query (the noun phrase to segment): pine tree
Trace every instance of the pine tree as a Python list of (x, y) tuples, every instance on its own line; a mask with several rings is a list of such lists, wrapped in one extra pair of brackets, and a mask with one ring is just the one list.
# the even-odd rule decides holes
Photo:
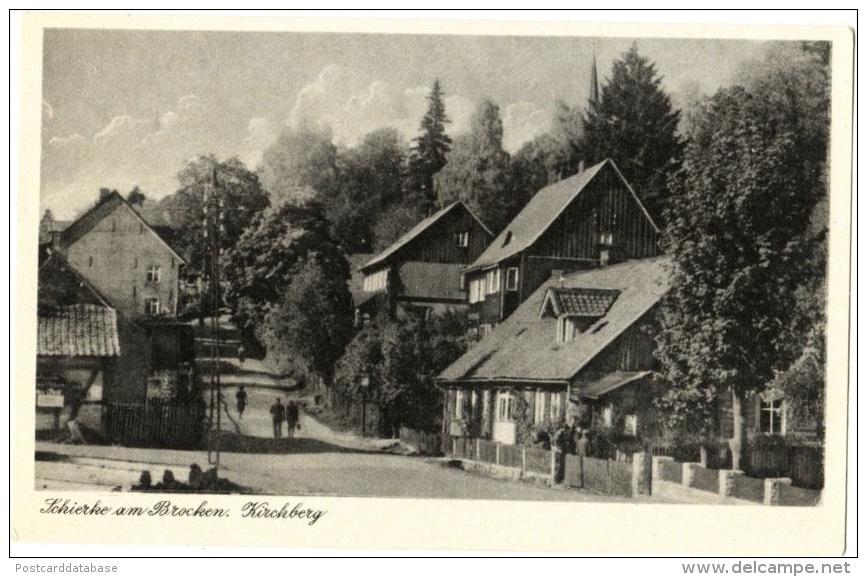
[(445, 112), (444, 95), (439, 80), (435, 80), (428, 98), (429, 104), (428, 109), (420, 124), (420, 136), (413, 139), (414, 144), (412, 148), (409, 163), (411, 186), (414, 192), (419, 195), (420, 201), (428, 210), (433, 207), (436, 201), (433, 178), (446, 164), (446, 155), (449, 151), (452, 141), (445, 131), (445, 124), (450, 122)]
[(611, 79), (602, 88), (601, 97), (597, 103), (591, 99), (584, 121), (584, 150), (592, 164), (608, 158), (613, 159), (655, 219), (660, 218), (664, 201), (667, 178), (677, 166), (682, 152), (682, 144), (677, 134), (680, 111), (673, 110), (670, 98), (661, 87), (662, 78), (658, 75), (654, 64), (638, 53), (637, 45), (633, 44), (620, 60), (614, 61)]

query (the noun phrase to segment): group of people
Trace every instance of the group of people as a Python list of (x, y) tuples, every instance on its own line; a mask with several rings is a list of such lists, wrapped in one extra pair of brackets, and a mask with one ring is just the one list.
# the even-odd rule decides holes
[(586, 432), (579, 428), (574, 428), (567, 422), (562, 424), (555, 433), (553, 439), (553, 443), (556, 453), (554, 480), (555, 483), (562, 483), (565, 476), (566, 454), (576, 454), (580, 456), (587, 456), (589, 439)]
[[(282, 438), (282, 433), (283, 423), (285, 420), (287, 427), (287, 437), (294, 437), (295, 430), (300, 428), (300, 416), (299, 407), (292, 401), (288, 401), (287, 405), (283, 405), (279, 396), (270, 408), (270, 412), (272, 419), (274, 438)], [(236, 395), (236, 407), (240, 418), (242, 418), (248, 401), (247, 394), (244, 385), (240, 385)]]
[(285, 421), (287, 425), (287, 437), (294, 437), (295, 428), (300, 428), (299, 419), (299, 407), (292, 401), (288, 401), (287, 405), (283, 405), (278, 397), (270, 409), (274, 433), (274, 438), (278, 439), (282, 437), (282, 423)]

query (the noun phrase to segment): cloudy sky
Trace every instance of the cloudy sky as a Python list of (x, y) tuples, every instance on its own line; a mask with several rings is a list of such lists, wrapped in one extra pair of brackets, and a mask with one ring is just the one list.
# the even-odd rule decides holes
[[(60, 218), (71, 218), (95, 199), (98, 189), (105, 186), (125, 192), (138, 184), (150, 198), (160, 198), (176, 190), (176, 174), (188, 159), (211, 152), (222, 158), (237, 156), (255, 170), (262, 153), (284, 127), (305, 124), (330, 126), (336, 144), (351, 146), (371, 130), (386, 126), (396, 127), (409, 139), (415, 136), (432, 80), (439, 77), (446, 94), (446, 111), (452, 121), (448, 129), (453, 136), (465, 130), (473, 107), (483, 98), (492, 98), (502, 109), (505, 147), (513, 153), (522, 143), (548, 128), (557, 101), (575, 104), (587, 102), (591, 61), (595, 52), (602, 84), (614, 60), (632, 45), (633, 38), (402, 35), (264, 32), (212, 32), (46, 29), (44, 37), (41, 196), (42, 209), (49, 208)], [(676, 104), (731, 82), (744, 61), (760, 58), (767, 46), (759, 41), (638, 39), (639, 52), (653, 60)]]

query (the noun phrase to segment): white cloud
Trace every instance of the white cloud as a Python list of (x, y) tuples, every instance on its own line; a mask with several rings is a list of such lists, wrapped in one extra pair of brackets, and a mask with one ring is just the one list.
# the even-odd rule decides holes
[[(383, 127), (394, 127), (408, 139), (416, 136), (421, 119), (427, 108), (427, 99), (430, 87), (405, 87), (369, 77), (358, 71), (333, 65), (325, 68), (314, 81), (300, 90), (287, 119), (287, 124), (294, 129), (305, 127), (320, 128), (327, 127), (332, 131), (335, 143), (351, 146), (360, 141), (366, 134)], [(460, 134), (468, 129), (474, 103), (460, 95), (450, 95), (445, 98), (446, 112), (451, 121), (447, 129), (450, 135)]]
[[(212, 106), (194, 93), (178, 99), (171, 109), (148, 118), (125, 115), (114, 118), (90, 138), (77, 134), (48, 139), (43, 148), (42, 183), (43, 208), (50, 208), (61, 218), (69, 218), (93, 202), (100, 187), (110, 187), (125, 192), (138, 184), (152, 200), (174, 192), (177, 186), (176, 175), (188, 160), (202, 154), (212, 153), (221, 158), (236, 155), (251, 169), (256, 169), (264, 150), (276, 140), (283, 125), (269, 117), (257, 116), (244, 121)], [(429, 86), (408, 87), (372, 78), (354, 69), (328, 66), (310, 83), (302, 88), (294, 99), (286, 123), (295, 129), (304, 126), (330, 129), (335, 143), (350, 146), (357, 144), (366, 134), (383, 127), (395, 127), (408, 141), (417, 135), (420, 122), (428, 106)], [(524, 142), (546, 129), (550, 121), (550, 112), (530, 102), (519, 102), (503, 107), (504, 147), (513, 152)], [(468, 130), (472, 113), (477, 103), (459, 94), (447, 94), (445, 100), (446, 112), (451, 122), (445, 128), (454, 137)]]
[(257, 117), (250, 120), (247, 127), (246, 137), (242, 143), (238, 152), (238, 157), (246, 166), (252, 170), (256, 169), (261, 161), (264, 150), (268, 148), (277, 138), (280, 132), (280, 126), (269, 119), (262, 117)]
[(237, 153), (244, 135), (231, 133), (231, 126), (220, 112), (206, 105), (198, 96), (190, 94), (180, 98), (172, 109), (155, 118), (145, 119), (126, 115), (116, 117), (89, 139), (77, 134), (65, 137), (53, 137), (43, 149), (42, 178), (43, 208), (50, 208), (61, 218), (69, 218), (92, 203), (101, 187), (116, 188), (124, 193), (138, 184), (150, 198), (156, 199), (171, 193), (177, 188), (176, 174), (190, 158), (209, 153), (222, 157)]
[(548, 130), (552, 119), (552, 111), (538, 106), (534, 103), (521, 101), (506, 106), (502, 114), (504, 132), (503, 145), (504, 149), (511, 153), (515, 152), (526, 142)]

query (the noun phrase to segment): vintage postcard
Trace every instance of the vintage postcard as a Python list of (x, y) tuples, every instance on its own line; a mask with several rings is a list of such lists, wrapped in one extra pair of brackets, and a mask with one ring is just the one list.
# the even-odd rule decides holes
[(845, 27), (682, 25), (562, 22), (374, 20), (27, 13), (22, 20), (18, 164), (17, 292), (14, 303), (11, 530), (13, 542), (94, 545), (319, 548), (553, 553), (724, 556), (843, 555), (850, 460), (849, 304), (854, 31)]

